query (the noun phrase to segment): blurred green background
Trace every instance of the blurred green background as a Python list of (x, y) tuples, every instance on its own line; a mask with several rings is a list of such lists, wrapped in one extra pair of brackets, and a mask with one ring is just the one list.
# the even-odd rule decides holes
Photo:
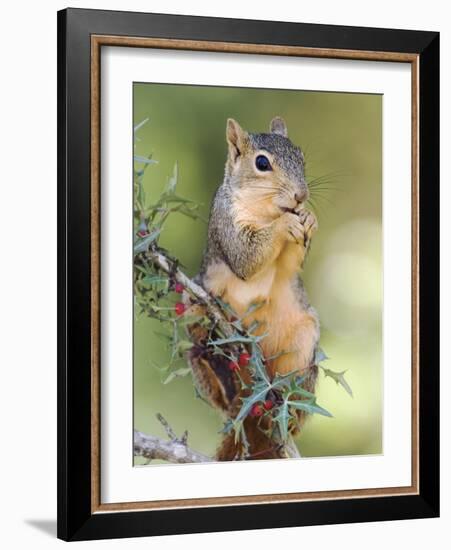
[[(346, 378), (355, 393), (353, 398), (320, 371), (317, 402), (334, 414), (333, 419), (317, 415), (310, 418), (297, 442), (303, 456), (317, 456), (375, 454), (382, 452), (382, 208), (382, 99), (380, 95), (193, 86), (134, 83), (134, 126), (147, 118), (151, 119), (137, 133), (139, 140), (135, 152), (144, 155), (152, 153), (158, 164), (150, 166), (145, 175), (144, 184), (147, 196), (156, 201), (177, 160), (179, 172), (178, 194), (202, 203), (202, 214), (207, 219), (212, 196), (222, 180), (226, 155), (225, 127), (227, 118), (232, 116), (248, 131), (265, 133), (272, 118), (278, 114), (286, 120), (290, 139), (305, 151), (307, 179), (325, 177), (322, 187), (314, 197), (319, 224), (305, 268), (303, 277), (311, 302), (319, 313), (321, 324), (321, 346), (330, 358), (323, 365), (335, 371), (347, 371)], [(158, 370), (154, 364), (167, 365), (169, 353), (161, 339), (155, 335), (160, 322), (137, 315), (134, 333), (134, 428), (153, 435), (167, 437), (155, 416), (158, 411), (164, 416), (178, 435), (189, 429), (189, 444), (196, 450), (212, 455), (219, 442), (223, 423), (218, 414), (195, 395), (191, 377), (178, 378), (166, 385), (161, 382), (167, 374)], [(181, 261), (189, 275), (194, 276), (199, 268), (206, 238), (205, 223), (172, 214), (161, 236), (160, 243)]]

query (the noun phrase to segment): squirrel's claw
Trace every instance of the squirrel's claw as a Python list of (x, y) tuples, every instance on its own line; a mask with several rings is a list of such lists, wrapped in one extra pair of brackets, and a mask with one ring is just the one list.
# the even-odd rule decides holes
[(310, 211), (304, 209), (300, 214), (300, 219), (302, 224), (304, 228), (304, 245), (307, 249), (309, 245), (314, 233), (318, 230), (318, 223), (315, 215)]

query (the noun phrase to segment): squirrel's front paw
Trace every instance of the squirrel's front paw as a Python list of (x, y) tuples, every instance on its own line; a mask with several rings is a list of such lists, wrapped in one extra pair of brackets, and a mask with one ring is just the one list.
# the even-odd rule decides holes
[(285, 237), (288, 241), (295, 242), (298, 244), (304, 244), (304, 235), (305, 229), (300, 217), (298, 214), (287, 212), (280, 219), (283, 229), (283, 233)]
[(311, 239), (318, 227), (317, 219), (314, 214), (309, 211), (304, 209), (298, 214), (287, 212), (281, 218), (281, 222), (283, 225), (284, 232), (288, 241), (295, 242), (307, 248), (310, 244)]
[(300, 212), (299, 217), (300, 221), (303, 226), (304, 230), (304, 247), (308, 248), (312, 237), (318, 228), (318, 223), (315, 215), (311, 212), (305, 209)]

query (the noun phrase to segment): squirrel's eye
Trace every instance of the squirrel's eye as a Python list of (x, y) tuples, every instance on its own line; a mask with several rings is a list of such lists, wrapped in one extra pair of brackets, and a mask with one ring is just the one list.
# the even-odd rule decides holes
[(272, 170), (271, 165), (269, 160), (266, 156), (262, 155), (258, 155), (255, 160), (255, 164), (257, 169), (260, 171), (268, 171)]

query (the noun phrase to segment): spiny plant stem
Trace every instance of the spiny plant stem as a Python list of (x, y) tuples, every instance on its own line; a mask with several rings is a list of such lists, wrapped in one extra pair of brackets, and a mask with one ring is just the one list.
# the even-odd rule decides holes
[(209, 313), (218, 327), (226, 337), (233, 337), (234, 332), (221, 310), (216, 304), (214, 300), (205, 290), (205, 289), (196, 283), (191, 279), (177, 266), (160, 251), (154, 248), (150, 248), (144, 256), (155, 265), (181, 284), (189, 291), (191, 295), (202, 303), (207, 307)]

